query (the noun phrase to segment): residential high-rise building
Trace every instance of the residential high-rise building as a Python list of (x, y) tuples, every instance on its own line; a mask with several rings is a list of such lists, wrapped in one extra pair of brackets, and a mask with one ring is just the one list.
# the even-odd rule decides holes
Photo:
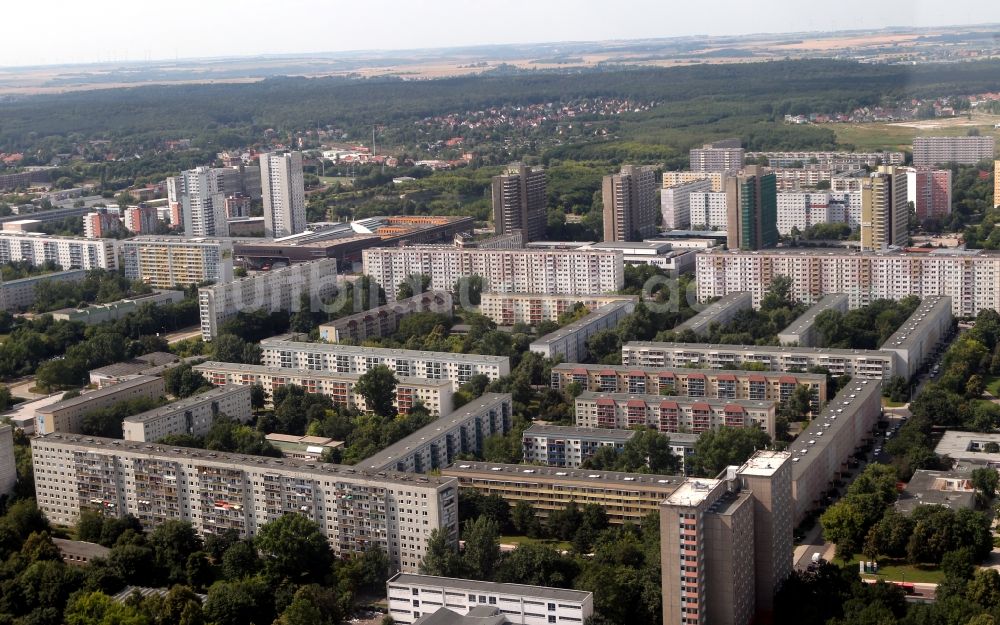
[(10, 425), (0, 425), (0, 496), (10, 495), (13, 491), (16, 485), (17, 480), (16, 467), (16, 461), (13, 443), (13, 427)]
[(703, 145), (701, 148), (694, 148), (690, 150), (690, 169), (694, 172), (735, 172), (743, 168), (744, 162), (744, 150), (739, 139), (726, 139)]
[(952, 173), (950, 169), (934, 169), (925, 167), (907, 169), (907, 200), (913, 202), (917, 219), (921, 221), (931, 218), (944, 218), (951, 213), (952, 205)]
[(665, 189), (700, 180), (708, 180), (710, 183), (710, 188), (705, 191), (720, 192), (725, 192), (725, 181), (728, 175), (724, 172), (675, 171), (667, 171), (663, 173), (663, 180), (662, 187)]
[(232, 242), (227, 239), (189, 239), (178, 237), (162, 237), (140, 236), (121, 242), (122, 253), (125, 276), (132, 280), (140, 280), (156, 288), (169, 288), (179, 285), (185, 286), (206, 282), (227, 282), (233, 280), (233, 257)]
[(497, 234), (508, 234), (517, 230), (521, 230), (524, 243), (544, 238), (547, 221), (546, 179), (544, 170), (540, 167), (533, 167), (518, 163), (509, 166), (503, 174), (492, 177), (492, 199), (495, 230)]
[(880, 251), (893, 246), (902, 247), (906, 245), (908, 240), (909, 212), (907, 202), (907, 183), (905, 170), (892, 166), (880, 166), (862, 186), (861, 249)]
[(994, 198), (993, 202), (995, 207), (1000, 207), (1000, 160), (994, 160)]
[(43, 265), (46, 261), (53, 261), (65, 269), (106, 269), (113, 270), (117, 269), (117, 259), (118, 241), (111, 239), (89, 239), (82, 237), (61, 236), (30, 232), (5, 232), (0, 232), (0, 263), (23, 261), (33, 266)]
[(191, 170), (183, 171), (177, 178), (167, 180), (168, 197), (174, 193), (186, 236), (195, 237), (227, 236), (228, 232), (225, 214), (224, 193), (222, 180), (223, 170), (203, 166)]
[(116, 214), (111, 213), (105, 208), (100, 208), (83, 216), (84, 237), (89, 238), (107, 238), (120, 230), (122, 225), (121, 221)]
[(709, 193), (712, 189), (712, 182), (708, 179), (693, 180), (666, 187), (666, 174), (664, 174), (664, 186), (661, 191), (661, 210), (663, 227), (669, 229), (685, 229), (691, 226), (691, 198), (693, 193)]
[(730, 249), (759, 250), (776, 246), (778, 241), (777, 218), (777, 197), (776, 180), (773, 173), (765, 173), (763, 168), (758, 166), (747, 166), (737, 177), (727, 179), (726, 199), (727, 209), (727, 244)]
[(306, 219), (303, 168), (301, 151), (287, 153), (265, 153), (260, 155), (260, 171), (265, 223), (265, 237), (277, 238), (300, 233), (306, 229)]
[(154, 234), (158, 223), (157, 207), (153, 206), (131, 206), (125, 209), (124, 218), (124, 222), (126, 229), (136, 234)]
[(953, 163), (973, 165), (985, 160), (993, 160), (995, 156), (995, 138), (991, 136), (967, 136), (963, 137), (916, 137), (913, 142), (913, 166), (931, 166), (955, 162)]
[(602, 189), (604, 224), (604, 241), (640, 241), (656, 234), (657, 224), (655, 168), (646, 166), (625, 165), (618, 174), (607, 175), (603, 178)]

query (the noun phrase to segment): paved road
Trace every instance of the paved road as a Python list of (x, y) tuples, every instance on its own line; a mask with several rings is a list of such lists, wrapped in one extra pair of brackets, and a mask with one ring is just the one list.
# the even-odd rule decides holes
[(193, 326), (191, 327), (182, 329), (165, 335), (164, 337), (170, 345), (190, 338), (201, 337), (201, 330), (200, 326)]

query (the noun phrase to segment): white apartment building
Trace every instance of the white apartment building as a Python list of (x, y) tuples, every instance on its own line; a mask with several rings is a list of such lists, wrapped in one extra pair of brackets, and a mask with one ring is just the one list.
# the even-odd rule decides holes
[(139, 414), (127, 417), (123, 421), (124, 440), (147, 442), (155, 442), (167, 436), (184, 434), (203, 436), (209, 432), (217, 415), (222, 414), (244, 423), (252, 419), (251, 398), (251, 390), (249, 386), (228, 385), (206, 391)]
[[(265, 393), (267, 404), (271, 405), (275, 391), (283, 386), (296, 385), (311, 393), (317, 393), (331, 398), (332, 403), (367, 410), (365, 398), (355, 392), (354, 387), (361, 374), (287, 368), (208, 361), (194, 366), (193, 370), (202, 374), (208, 381), (217, 386), (232, 385), (261, 385)], [(415, 377), (398, 377), (394, 404), (400, 413), (406, 413), (418, 402), (422, 403), (432, 415), (441, 415), (451, 412), (453, 407), (453, 386), (451, 380), (434, 380)]]
[(510, 374), (509, 358), (498, 356), (381, 348), (319, 343), (309, 343), (291, 340), (288, 335), (261, 340), (262, 364), (271, 367), (297, 368), (312, 371), (329, 371), (343, 373), (366, 373), (369, 369), (378, 365), (386, 365), (400, 377), (417, 377), (429, 380), (450, 380), (456, 390), (475, 375), (484, 374), (492, 381)]
[(265, 153), (260, 155), (260, 168), (262, 195), (264, 206), (265, 236), (269, 238), (278, 238), (300, 233), (306, 229), (306, 214), (301, 151), (288, 153)]
[(32, 232), (12, 232), (2, 231), (0, 235), (0, 263), (6, 263), (22, 261), (34, 266), (41, 265), (48, 261), (54, 262), (65, 270), (76, 269), (92, 270), (97, 269), (116, 270), (118, 266), (117, 252), (118, 242), (112, 239), (90, 239), (78, 237), (58, 236)]
[(461, 615), (468, 614), (472, 609), (485, 607), (497, 609), (510, 623), (518, 625), (582, 625), (593, 613), (593, 593), (583, 591), (505, 583), (489, 582), (404, 573), (400, 573), (387, 580), (387, 593), (390, 615), (395, 623), (411, 625), (419, 619), (444, 608)]
[(934, 295), (944, 295), (951, 298), (952, 312), (956, 317), (973, 317), (982, 309), (1000, 310), (1000, 254), (992, 251), (939, 249), (927, 252), (888, 251), (884, 252), (854, 252), (842, 249), (813, 248), (748, 252), (710, 252), (697, 255), (696, 268), (699, 301), (737, 291), (748, 291), (753, 294), (755, 307), (759, 305), (774, 275), (783, 275), (792, 278), (792, 297), (809, 304), (815, 303), (826, 294), (843, 293), (850, 296), (850, 308), (859, 308), (877, 299), (901, 299), (911, 294), (923, 298)]
[(689, 196), (689, 202), (690, 224), (693, 229), (725, 229), (727, 225), (727, 211), (726, 192), (692, 192)]
[(773, 438), (776, 412), (776, 401), (724, 400), (705, 398), (615, 393), (600, 393), (585, 391), (575, 399), (575, 420), (577, 426), (613, 429), (631, 429), (637, 427), (652, 427), (663, 433), (680, 432), (689, 432), (697, 434), (722, 426), (760, 429)]
[[(665, 229), (688, 229), (691, 224), (691, 194), (696, 193), (707, 193), (713, 191), (713, 182), (707, 178), (700, 179), (667, 186), (668, 174), (675, 174), (680, 172), (665, 172), (663, 186), (660, 197), (661, 203), (662, 224)], [(723, 174), (719, 174), (720, 179)]]
[(548, 425), (534, 423), (522, 433), (523, 462), (530, 464), (540, 463), (549, 466), (579, 468), (583, 462), (592, 456), (602, 447), (610, 447), (619, 452), (624, 451), (625, 444), (635, 436), (636, 430)]
[(598, 332), (615, 328), (624, 318), (633, 312), (635, 304), (632, 300), (625, 300), (606, 304), (581, 318), (555, 331), (538, 338), (530, 344), (529, 350), (551, 359), (559, 357), (564, 361), (575, 362), (585, 359), (588, 353), (587, 340)]
[(222, 179), (224, 170), (204, 166), (181, 172), (173, 184), (176, 194), (176, 201), (179, 205), (186, 237), (213, 237), (226, 236), (228, 232), (225, 209), (225, 185)]
[(371, 248), (363, 251), (363, 272), (384, 287), (389, 300), (395, 297), (396, 287), (410, 276), (423, 274), (431, 277), (431, 289), (452, 291), (460, 278), (477, 275), (483, 278), (485, 290), (498, 292), (582, 295), (618, 292), (625, 284), (622, 252), (586, 250), (551, 250), (459, 249), (449, 246), (420, 245), (394, 248)]
[(132, 280), (140, 280), (157, 288), (172, 288), (178, 285), (184, 286), (206, 282), (226, 283), (233, 279), (232, 241), (227, 239), (193, 239), (174, 237), (140, 236), (121, 242), (122, 253), (125, 276)]
[[(843, 221), (845, 210), (842, 204), (838, 210), (831, 208), (831, 198), (829, 193), (785, 192), (777, 194), (777, 226), (779, 234), (790, 235), (793, 229), (797, 229), (800, 233), (817, 224)], [(835, 214), (840, 217), (839, 221), (833, 218)]]
[(878, 165), (903, 165), (905, 161), (905, 156), (903, 152), (858, 152), (836, 151), (762, 151), (746, 153), (747, 159), (767, 158), (770, 167), (791, 167), (798, 164), (807, 165), (813, 165), (840, 170), (847, 170), (858, 169), (864, 166), (874, 167)]
[(995, 136), (963, 136), (953, 137), (937, 136), (935, 137), (915, 137), (913, 143), (913, 165), (917, 167), (952, 163), (973, 165), (986, 160), (995, 160)]
[(188, 521), (203, 537), (234, 529), (243, 537), (254, 537), (262, 526), (288, 513), (300, 514), (317, 523), (337, 556), (356, 554), (374, 546), (386, 550), (393, 570), (418, 571), (431, 530), (442, 528), (457, 542), (457, 484), (455, 479), (384, 472), (377, 475), (356, 468), (330, 464), (154, 445), (106, 438), (53, 434), (31, 440), (37, 504), (52, 524), (74, 525), (86, 509), (115, 519), (131, 513), (148, 529), (170, 519)]
[(559, 316), (571, 310), (578, 303), (592, 311), (610, 303), (622, 301), (637, 301), (637, 296), (613, 295), (545, 295), (529, 293), (505, 293), (483, 292), (481, 296), (479, 312), (499, 325), (510, 326), (516, 323), (525, 323), (531, 325), (537, 325), (543, 321), (558, 321)]
[(10, 495), (13, 491), (17, 483), (16, 462), (13, 440), (13, 426), (9, 425), (0, 425), (0, 496)]
[(280, 311), (298, 311), (303, 295), (308, 295), (311, 303), (317, 310), (336, 293), (337, 259), (326, 258), (291, 265), (277, 269), (261, 272), (228, 282), (217, 284), (199, 289), (199, 302), (202, 337), (204, 341), (211, 341), (218, 333), (221, 325), (239, 312), (263, 309), (271, 312)]

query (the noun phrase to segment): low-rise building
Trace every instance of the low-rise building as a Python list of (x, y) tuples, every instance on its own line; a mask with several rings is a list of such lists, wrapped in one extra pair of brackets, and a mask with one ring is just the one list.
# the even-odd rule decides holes
[(65, 564), (79, 566), (83, 566), (93, 560), (98, 558), (106, 560), (110, 554), (111, 549), (95, 543), (58, 538), (52, 538), (53, 543), (59, 550)]
[(752, 296), (748, 293), (729, 293), (706, 307), (696, 315), (672, 329), (676, 334), (690, 331), (699, 337), (708, 335), (713, 324), (723, 325), (734, 319), (739, 312), (752, 309)]
[(0, 309), (9, 312), (22, 312), (27, 310), (36, 302), (36, 287), (43, 282), (80, 282), (87, 276), (87, 269), (74, 269), (7, 281), (0, 283)]
[(250, 386), (226, 385), (206, 391), (139, 414), (127, 417), (123, 421), (124, 440), (148, 442), (158, 441), (167, 436), (186, 434), (196, 436), (203, 436), (209, 432), (217, 415), (223, 414), (244, 424), (252, 419), (251, 398), (251, 390)]
[(756, 428), (765, 432), (773, 439), (775, 432), (776, 403), (767, 401), (699, 399), (653, 395), (638, 395), (611, 393), (597, 393), (585, 391), (575, 399), (575, 417), (577, 426), (616, 429), (631, 429), (635, 427), (652, 427), (663, 433), (678, 432), (691, 432), (697, 434), (722, 426)]
[(544, 321), (557, 322), (560, 315), (572, 310), (577, 303), (593, 311), (607, 304), (622, 301), (638, 302), (638, 296), (612, 295), (548, 295), (528, 293), (505, 293), (483, 292), (481, 296), (479, 312), (499, 325), (511, 326), (517, 323), (524, 323), (535, 326)]
[(482, 454), (485, 439), (489, 436), (508, 432), (512, 424), (512, 401), (510, 393), (487, 393), (444, 416), (359, 463), (359, 468), (375, 471), (397, 471), (407, 473), (422, 473), (448, 466), (460, 454)]
[(620, 452), (624, 449), (626, 443), (635, 436), (636, 430), (609, 429), (599, 428), (545, 425), (535, 423), (525, 429), (522, 435), (523, 453), (524, 463), (539, 463), (549, 466), (578, 468), (586, 460), (595, 454), (601, 447), (610, 447)]
[(102, 304), (92, 304), (82, 308), (66, 308), (53, 311), (49, 313), (56, 321), (74, 321), (83, 323), (87, 325), (93, 325), (122, 318), (146, 305), (160, 305), (181, 302), (184, 298), (183, 291), (163, 290), (155, 290), (150, 293), (132, 296), (113, 302)]
[(453, 312), (453, 299), (450, 293), (443, 291), (423, 293), (325, 323), (319, 326), (320, 340), (332, 343), (338, 343), (346, 340), (357, 343), (369, 338), (377, 338), (391, 335), (398, 329), (400, 320), (407, 315), (422, 312), (440, 313), (451, 317)]
[(694, 267), (695, 255), (695, 250), (681, 247), (675, 247), (672, 242), (664, 240), (646, 240), (631, 242), (603, 242), (587, 244), (576, 249), (618, 251), (623, 254), (623, 262), (628, 265), (650, 265), (675, 275), (691, 271)]
[(110, 407), (120, 402), (140, 398), (154, 399), (163, 395), (165, 391), (164, 378), (144, 375), (134, 377), (116, 384), (82, 394), (76, 397), (59, 401), (36, 410), (35, 419), (35, 435), (43, 435), (57, 432), (78, 434), (82, 431), (83, 417), (89, 413), (101, 409)]
[(395, 623), (411, 625), (421, 618), (443, 609), (466, 616), (476, 608), (496, 608), (510, 623), (520, 625), (582, 625), (593, 613), (593, 595), (589, 592), (567, 589), (451, 578), (405, 573), (399, 573), (386, 581), (389, 613)]
[(946, 430), (935, 449), (937, 455), (954, 461), (976, 463), (991, 467), (1000, 468), (1000, 433), (963, 432), (954, 430)]
[(588, 354), (587, 343), (589, 338), (601, 331), (613, 329), (627, 316), (633, 312), (635, 305), (632, 301), (621, 301), (607, 304), (569, 324), (537, 339), (530, 344), (529, 350), (551, 360), (560, 357), (566, 361), (574, 362), (586, 359)]
[(970, 463), (960, 463), (948, 471), (917, 469), (903, 490), (895, 504), (896, 509), (908, 515), (921, 506), (926, 505), (943, 506), (953, 510), (974, 509), (976, 502), (976, 490), (972, 483), (972, 471), (982, 465)]
[(311, 436), (300, 436), (275, 433), (265, 435), (265, 439), (282, 453), (283, 457), (301, 460), (320, 460), (324, 452), (328, 450), (334, 450), (343, 448), (344, 442), (325, 437)]
[(89, 371), (89, 381), (99, 389), (122, 381), (138, 375), (155, 375), (169, 365), (179, 365), (192, 359), (181, 359), (177, 355), (166, 352), (151, 352), (120, 363), (115, 363)]
[(781, 345), (804, 347), (815, 347), (817, 342), (816, 319), (821, 313), (830, 310), (846, 313), (849, 307), (849, 297), (845, 294), (831, 294), (825, 296), (803, 313), (784, 330), (777, 335)]

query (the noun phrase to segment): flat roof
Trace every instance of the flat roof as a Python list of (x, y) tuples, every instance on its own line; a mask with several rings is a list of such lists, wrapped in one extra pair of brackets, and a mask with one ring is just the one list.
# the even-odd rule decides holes
[(410, 573), (398, 573), (388, 580), (388, 584), (398, 584), (410, 586), (422, 586), (445, 587), (501, 594), (543, 598), (566, 601), (583, 602), (592, 596), (591, 592), (549, 587), (518, 584), (481, 581), (425, 575)]
[[(364, 374), (356, 373), (345, 373), (326, 370), (318, 370), (276, 367), (270, 367), (262, 365), (252, 365), (215, 361), (206, 361), (193, 366), (196, 371), (214, 370), (259, 375), (268, 374), (274, 376), (307, 376), (311, 378), (347, 381), (356, 381)], [(397, 382), (402, 385), (441, 388), (447, 386), (452, 386), (452, 381), (448, 379), (432, 379), (420, 377), (404, 376), (397, 376)]]
[(208, 390), (144, 412), (124, 418), (122, 422), (133, 423), (142, 423), (160, 418), (167, 415), (212, 401), (222, 397), (237, 394), (246, 393), (249, 397), (250, 386), (231, 384), (212, 388)]
[(687, 350), (698, 352), (733, 352), (737, 351), (775, 353), (780, 354), (802, 354), (821, 355), (828, 354), (849, 356), (847, 355), (863, 356), (892, 361), (894, 357), (891, 353), (874, 350), (776, 346), (692, 343), (642, 341), (629, 341), (622, 347)]
[(591, 482), (602, 488), (609, 487), (621, 488), (627, 486), (672, 490), (685, 481), (685, 476), (671, 476), (596, 470), (541, 466), (522, 464), (511, 464), (470, 461), (457, 461), (442, 471), (453, 474), (466, 473), (485, 474), (507, 479), (513, 476), (523, 479), (545, 479), (549, 481), (562, 481)]
[(483, 362), (496, 364), (509, 363), (509, 358), (500, 356), (419, 350), (411, 350), (391, 348), (382, 348), (325, 343), (315, 343), (291, 340), (285, 336), (261, 339), (260, 346), (264, 349), (315, 350), (330, 352), (345, 352), (353, 354), (387, 357), (401, 357), (443, 360)]
[(512, 396), (508, 393), (485, 393), (480, 397), (464, 405), (451, 413), (444, 415), (410, 435), (390, 445), (374, 455), (359, 462), (357, 466), (377, 470), (394, 462), (456, 427), (460, 424), (473, 416), (481, 413), (497, 403), (505, 401), (510, 402)]
[[(927, 470), (920, 469), (916, 470), (897, 501), (896, 508), (903, 512), (911, 512), (921, 505), (940, 505), (956, 510), (974, 507), (976, 499), (975, 491), (971, 483), (971, 474), (974, 466), (967, 464), (960, 464), (955, 469), (947, 471)], [(958, 488), (952, 487), (959, 484)]]
[(89, 271), (85, 269), (72, 269), (69, 270), (53, 272), (5, 281), (0, 281), (0, 285), (8, 285), (12, 286), (40, 281), (40, 280), (65, 278), (74, 275), (80, 275), (85, 274)]
[(748, 292), (732, 292), (712, 303), (693, 317), (673, 328), (674, 332), (689, 330), (699, 333), (711, 323), (716, 321), (718, 316), (732, 307), (738, 307), (742, 310), (752, 308), (752, 294)]
[(932, 248), (925, 252), (913, 252), (900, 249), (892, 249), (877, 251), (867, 250), (863, 251), (846, 248), (815, 247), (809, 248), (800, 248), (774, 248), (756, 251), (714, 249), (705, 251), (706, 254), (739, 256), (831, 256), (854, 257), (898, 257), (902, 258), (953, 257), (959, 258), (1000, 256), (1000, 250), (967, 249), (951, 248)]
[(796, 438), (787, 448), (791, 453), (793, 464), (793, 480), (799, 477), (815, 461), (821, 456), (820, 452), (831, 443), (841, 429), (855, 427), (853, 422), (856, 413), (872, 394), (881, 395), (881, 382), (874, 380), (853, 378), (826, 406), (821, 412)]
[(645, 241), (627, 242), (622, 241), (593, 243), (586, 246), (588, 249), (611, 250), (619, 250), (627, 253), (630, 250), (640, 250), (640, 253), (651, 252), (659, 254), (671, 251), (672, 245), (669, 241), (643, 240)]
[(990, 453), (983, 451), (975, 451), (976, 448), (982, 449), (987, 443), (995, 443), (1000, 444), (1000, 433), (990, 433), (968, 432), (953, 430), (946, 430), (935, 449), (935, 453), (939, 456), (947, 456), (955, 460), (964, 460), (995, 464), (1000, 462), (1000, 453)]
[(925, 297), (917, 308), (895, 333), (891, 335), (880, 349), (909, 349), (920, 337), (923, 324), (934, 320), (940, 315), (946, 315), (950, 320), (952, 315), (952, 299), (948, 296), (934, 295)]
[(664, 373), (685, 374), (685, 375), (698, 374), (707, 376), (732, 375), (738, 377), (744, 377), (761, 376), (767, 378), (777, 378), (793, 376), (798, 380), (812, 380), (816, 382), (825, 382), (826, 378), (825, 374), (805, 373), (795, 373), (775, 371), (753, 371), (741, 369), (718, 369), (675, 367), (649, 367), (618, 365), (609, 365), (585, 363), (560, 363), (552, 367), (552, 371), (562, 372), (568, 370), (585, 369), (589, 372), (609, 370), (618, 373), (628, 373), (634, 371), (641, 371), (646, 374), (657, 375)]
[(742, 465), (738, 471), (739, 474), (758, 476), (771, 476), (780, 468), (782, 464), (791, 459), (792, 454), (786, 451), (760, 450), (754, 454)]
[(182, 462), (200, 461), (230, 465), (234, 468), (263, 471), (268, 469), (294, 471), (320, 476), (338, 475), (348, 479), (354, 478), (397, 483), (439, 485), (449, 484), (454, 478), (426, 475), (418, 475), (385, 470), (369, 471), (358, 467), (313, 461), (212, 451), (203, 449), (172, 446), (74, 434), (51, 433), (36, 437), (31, 440), (32, 445), (48, 443), (70, 444), (91, 452), (113, 454), (124, 452), (144, 454), (152, 454)]
[(780, 336), (792, 334), (799, 336), (811, 329), (815, 322), (816, 318), (819, 314), (828, 310), (847, 308), (849, 304), (849, 296), (846, 294), (830, 294), (823, 297), (815, 304), (808, 309), (791, 323), (787, 328), (778, 333), (779, 338)]
[(623, 308), (634, 306), (633, 300), (624, 300), (606, 303), (598, 308), (594, 311), (575, 321), (552, 332), (532, 341), (531, 346), (540, 345), (546, 345), (562, 339), (567, 336), (573, 334), (582, 330), (591, 324)]
[(723, 399), (703, 397), (677, 396), (669, 396), (650, 394), (608, 393), (589, 391), (584, 391), (576, 398), (594, 401), (605, 397), (616, 401), (625, 401), (633, 399), (654, 404), (665, 402), (673, 402), (683, 405), (703, 403), (715, 407), (722, 407), (732, 404), (738, 405), (744, 408), (768, 409), (776, 407), (777, 401), (768, 401), (737, 399)]
[(716, 479), (691, 478), (686, 480), (670, 495), (666, 498), (665, 503), (668, 505), (693, 507), (697, 506), (706, 500), (713, 491), (723, 481)]
[(626, 442), (635, 436), (636, 431), (632, 430), (582, 427), (578, 426), (562, 426), (538, 424), (534, 423), (524, 430), (524, 435), (575, 437), (619, 441)]
[(56, 402), (43, 408), (39, 408), (37, 412), (47, 414), (55, 411), (87, 403), (94, 399), (116, 394), (134, 387), (141, 386), (160, 379), (156, 376), (140, 375), (133, 378), (127, 379), (115, 384), (84, 393), (76, 397)]

